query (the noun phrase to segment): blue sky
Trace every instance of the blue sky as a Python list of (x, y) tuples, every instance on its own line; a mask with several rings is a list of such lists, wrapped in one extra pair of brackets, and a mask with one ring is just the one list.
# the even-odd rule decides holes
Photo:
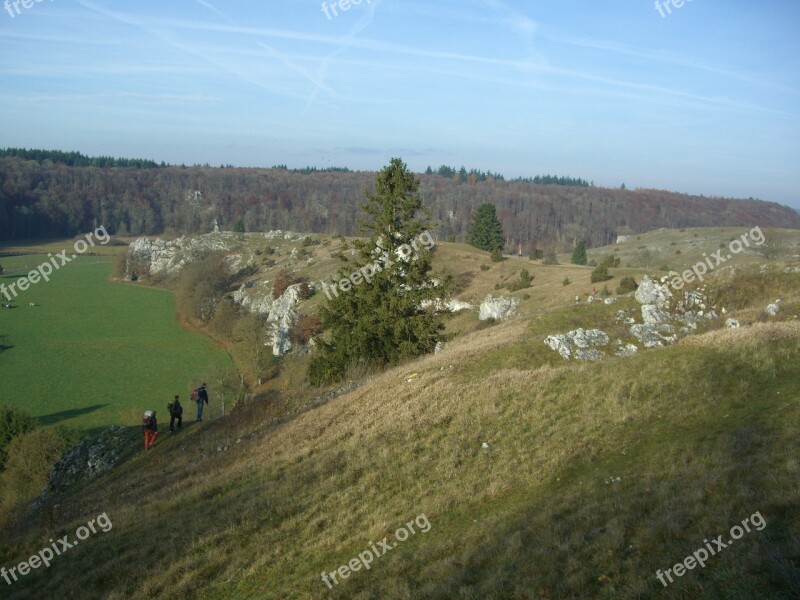
[(431, 1), (371, 0), (324, 13), (320, 1), (110, 0), (25, 0), (31, 7), (9, 5), (0, 12), (0, 145), (75, 150), (85, 153), (147, 158), (174, 163), (250, 166), (339, 166), (375, 170), (399, 155), (416, 171), (445, 164), (492, 170), (510, 176), (550, 173), (580, 177), (604, 186), (653, 187), (709, 195), (762, 198), (800, 207), (800, 4), (790, 0), (692, 0), (661, 15), (651, 0)]

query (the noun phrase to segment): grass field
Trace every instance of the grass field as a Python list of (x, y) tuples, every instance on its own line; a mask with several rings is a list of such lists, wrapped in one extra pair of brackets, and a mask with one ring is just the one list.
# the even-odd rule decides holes
[[(167, 402), (177, 393), (186, 398), (190, 389), (215, 369), (214, 364), (225, 370), (232, 365), (226, 353), (203, 335), (183, 330), (176, 319), (172, 293), (166, 291), (113, 283), (108, 278), (114, 259), (110, 255), (79, 257), (55, 272), (49, 282), (37, 282), (13, 301), (14, 309), (0, 309), (0, 343), (5, 349), (0, 354), (0, 393), (3, 403), (25, 409), (48, 425), (62, 424), (93, 428), (117, 424), (138, 424), (142, 410), (153, 407), (164, 415)], [(1, 258), (5, 273), (0, 279), (7, 286), (47, 259), (46, 255), (29, 254)], [(44, 252), (57, 252), (56, 247), (68, 248), (69, 241), (60, 245), (49, 243)]]
[[(517, 319), (469, 331), (475, 313), (457, 316), (452, 327), (463, 331), (438, 354), (422, 357), (363, 379), (355, 390), (316, 404), (322, 390), (304, 389), (297, 403), (311, 408), (276, 419), (281, 402), (247, 402), (230, 416), (162, 438), (151, 452), (138, 452), (101, 479), (66, 490), (38, 520), (0, 546), (0, 565), (10, 566), (28, 558), (47, 538), (68, 535), (103, 511), (115, 526), (13, 584), (13, 598), (321, 599), (325, 598), (538, 599), (791, 599), (800, 597), (800, 463), (796, 458), (800, 337), (800, 275), (785, 272), (782, 264), (763, 271), (757, 256), (719, 296), (742, 329), (717, 329), (685, 338), (676, 346), (593, 363), (566, 362), (542, 344), (545, 336), (579, 327), (598, 327), (617, 336), (616, 310), (639, 308), (629, 296), (612, 305), (570, 301), (572, 294), (586, 294), (591, 267), (545, 266), (514, 257), (481, 270), (486, 255), (460, 245), (443, 243), (438, 264), (474, 276), (462, 297), (475, 302), (517, 276), (523, 266), (536, 276), (533, 287), (514, 294), (523, 298)], [(122, 326), (137, 343), (146, 335), (157, 346), (163, 328), (175, 327), (169, 295), (105, 282), (102, 259), (87, 259), (87, 268), (98, 268), (97, 289), (122, 295), (112, 314), (96, 305), (98, 293), (81, 295), (123, 340)], [(757, 512), (766, 523), (665, 587), (655, 576)], [(424, 513), (431, 530), (413, 536), (330, 588), (321, 579), (385, 538), (391, 543), (397, 529)], [(319, 273), (330, 267), (326, 246), (314, 248)], [(763, 317), (766, 302), (783, 299), (778, 319)], [(136, 326), (136, 311), (164, 320)], [(278, 268), (292, 265), (282, 248)], [(19, 316), (46, 308), (9, 310)], [(575, 283), (562, 286), (565, 274)], [(139, 431), (127, 432), (138, 443)]]

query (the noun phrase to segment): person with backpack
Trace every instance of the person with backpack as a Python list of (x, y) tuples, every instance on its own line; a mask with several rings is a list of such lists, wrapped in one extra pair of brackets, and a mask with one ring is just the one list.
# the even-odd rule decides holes
[(144, 434), (144, 442), (145, 450), (151, 449), (155, 443), (158, 435), (158, 429), (156, 415), (156, 411), (151, 411), (149, 410), (144, 412), (142, 427)]
[(179, 400), (179, 396), (175, 394), (174, 402), (168, 404), (167, 406), (170, 416), (170, 422), (169, 429), (170, 433), (174, 432), (174, 425), (177, 418), (178, 424), (178, 429), (182, 429), (182, 420), (183, 408)]
[(202, 418), (204, 406), (209, 404), (209, 399), (205, 382), (197, 390), (196, 403), (197, 401), (197, 420), (198, 422), (202, 421)]

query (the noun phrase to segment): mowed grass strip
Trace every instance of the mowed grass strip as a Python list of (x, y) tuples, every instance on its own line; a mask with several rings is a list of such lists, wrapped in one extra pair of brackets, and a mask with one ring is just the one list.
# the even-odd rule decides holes
[[(114, 259), (108, 257), (78, 257), (54, 272), (49, 282), (40, 281), (18, 295), (12, 303), (15, 308), (0, 310), (0, 342), (6, 349), (0, 353), (0, 391), (4, 403), (25, 409), (41, 418), (45, 425), (64, 424), (92, 428), (118, 424), (137, 424), (143, 409), (154, 408), (164, 416), (166, 403), (177, 393), (187, 400), (189, 390), (218, 365), (227, 369), (231, 364), (228, 355), (203, 335), (183, 330), (176, 319), (172, 292), (113, 283), (107, 279)], [(45, 255), (28, 255), (2, 258), (5, 273), (0, 279), (7, 287), (49, 258)]]

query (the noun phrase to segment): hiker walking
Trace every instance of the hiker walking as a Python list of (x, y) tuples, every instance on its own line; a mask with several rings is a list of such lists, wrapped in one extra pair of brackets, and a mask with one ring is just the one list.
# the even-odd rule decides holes
[(183, 408), (179, 400), (179, 396), (175, 394), (174, 402), (168, 404), (167, 407), (170, 414), (170, 422), (169, 429), (170, 433), (174, 432), (174, 425), (177, 418), (177, 425), (178, 429), (182, 429), (182, 420)]
[(206, 389), (206, 385), (204, 382), (197, 390), (196, 400), (197, 404), (197, 420), (198, 422), (202, 421), (202, 417), (203, 413), (204, 405), (208, 405), (209, 401), (208, 394)]
[(149, 450), (155, 444), (158, 433), (158, 429), (156, 415), (156, 411), (147, 410), (144, 414), (142, 426), (144, 433), (144, 442), (145, 450)]

